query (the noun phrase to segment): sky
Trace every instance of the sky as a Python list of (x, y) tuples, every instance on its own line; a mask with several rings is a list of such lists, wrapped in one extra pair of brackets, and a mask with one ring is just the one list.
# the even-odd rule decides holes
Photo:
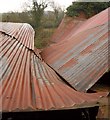
[[(17, 11), (22, 11), (24, 1), (25, 2), (30, 0), (0, 0), (0, 13), (6, 12)], [(71, 5), (72, 1), (75, 1), (73, 0), (52, 0), (54, 1), (58, 4), (64, 8), (69, 7), (67, 6)]]

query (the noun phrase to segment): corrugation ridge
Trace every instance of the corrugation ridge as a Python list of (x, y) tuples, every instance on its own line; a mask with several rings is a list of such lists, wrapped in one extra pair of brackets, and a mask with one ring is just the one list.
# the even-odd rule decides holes
[[(54, 75), (53, 74), (51, 74), (53, 77), (54, 78), (53, 80), (55, 81), (53, 81), (54, 84), (52, 84), (52, 87), (55, 83), (65, 94), (67, 90), (67, 87), (66, 90), (64, 88), (63, 86), (66, 85), (66, 84), (63, 83), (60, 84), (61, 80), (59, 82), (58, 79), (55, 80)], [(68, 94), (66, 94), (68, 97), (71, 97), (68, 95), (71, 92), (70, 90)], [(49, 67), (46, 67), (46, 69), (49, 69)], [(73, 101), (72, 99), (70, 98)], [(55, 72), (53, 71), (53, 72)], [(49, 70), (48, 71), (49, 71)], [(49, 73), (49, 72), (48, 73)], [(60, 78), (59, 78), (60, 79)], [(62, 84), (62, 85), (61, 85)], [(75, 97), (75, 96), (74, 97)], [(80, 98), (79, 98), (80, 99)], [(78, 100), (77, 101), (78, 101)]]
[[(52, 89), (51, 84), (51, 82), (50, 81), (46, 75), (46, 70), (45, 72), (46, 67), (45, 69), (43, 63), (40, 63), (39, 59), (38, 61), (39, 61), (40, 64), (39, 65), (42, 69), (41, 73), (40, 71), (42, 77), (44, 80), (43, 81), (45, 84), (48, 95), (47, 97), (49, 97), (49, 101), (47, 103), (49, 102), (50, 106), (48, 108), (50, 109), (55, 107), (55, 104), (50, 93), (52, 91), (49, 91), (50, 86)], [(44, 73), (44, 77), (43, 75)], [(52, 79), (52, 78), (51, 77), (51, 79)], [(51, 90), (51, 89), (50, 88), (50, 90)]]
[[(32, 98), (33, 97), (34, 104), (35, 102), (35, 108), (37, 109), (41, 109), (42, 107), (42, 102), (41, 98), (39, 85), (38, 82), (36, 75), (36, 71), (35, 68), (36, 70), (34, 63), (34, 56), (35, 55), (31, 54), (31, 76), (32, 74), (31, 78), (32, 78), (31, 82), (33, 83), (33, 88), (32, 86), (33, 90), (32, 90), (33, 92), (32, 96), (33, 94)], [(36, 93), (37, 90), (37, 95)], [(35, 96), (34, 97), (34, 95), (35, 95)], [(37, 101), (36, 102), (36, 100), (37, 100)]]
[[(97, 56), (95, 55), (93, 56), (93, 55), (88, 56), (86, 59), (88, 59), (88, 61), (85, 63), (85, 59), (80, 62), (81, 63), (76, 65), (77, 65), (71, 68), (73, 72), (74, 73), (74, 71), (76, 71), (74, 75), (76, 76), (77, 74), (79, 74), (79, 70), (76, 70), (77, 67), (79, 69), (81, 68), (81, 70), (80, 71), (83, 72), (82, 70), (84, 69), (87, 69), (88, 68), (82, 67), (82, 66), (84, 66), (84, 64), (85, 64), (85, 66), (87, 66), (87, 67), (91, 66), (93, 63), (95, 67), (95, 62), (97, 63), (97, 59), (100, 60), (100, 58), (97, 58)], [(99, 55), (102, 55), (102, 54), (99, 49), (97, 51), (96, 50), (94, 54), (96, 53), (97, 54), (97, 51), (98, 51), (98, 53)], [(107, 51), (106, 49), (104, 50), (104, 49), (101, 49), (102, 52)], [(105, 45), (102, 46), (102, 47), (105, 47)], [(67, 72), (66, 75), (68, 74), (68, 71)], [(92, 61), (89, 60), (92, 59)], [(71, 75), (73, 75), (72, 73)], [(80, 66), (78, 67), (78, 66)], [(79, 67), (81, 67), (79, 68)], [(105, 43), (106, 44), (106, 43)], [(104, 55), (105, 56), (105, 55)], [(88, 63), (88, 64), (87, 64)], [(89, 72), (89, 71), (88, 71)], [(71, 78), (70, 79), (71, 79)]]
[[(5, 77), (5, 74), (7, 75), (7, 74), (9, 70), (8, 69), (10, 69), (10, 63), (11, 63), (11, 61), (9, 62), (9, 58), (7, 59), (7, 57), (5, 57), (5, 58), (3, 57), (6, 53), (4, 53), (4, 55), (2, 55), (0, 59), (2, 61), (3, 60), (3, 63), (4, 63), (4, 60), (6, 62), (5, 64), (2, 65), (2, 68), (0, 68), (2, 71), (1, 71), (1, 74), (2, 76), (1, 77)], [(10, 55), (11, 55), (11, 51), (10, 51)], [(16, 47), (12, 48), (13, 49)], [(2, 80), (3, 78), (1, 78)], [(13, 59), (13, 58), (12, 58)], [(8, 62), (8, 63), (7, 62)], [(7, 64), (6, 63), (7, 63)], [(3, 69), (4, 69), (4, 70)]]
[[(42, 108), (44, 108), (43, 97), (42, 98), (41, 86), (41, 82), (40, 84), (41, 80), (39, 83), (39, 79), (42, 80), (39, 73), (37, 66), (37, 63), (35, 62), (36, 60), (35, 59), (35, 55), (33, 58), (34, 62), (35, 66), (34, 64), (35, 71), (35, 75), (38, 81), (38, 86), (41, 99), (42, 103)], [(37, 69), (37, 70), (36, 71), (36, 69)]]
[[(55, 101), (55, 96), (53, 95), (54, 88), (53, 88), (54, 84), (57, 84), (53, 81), (57, 80), (55, 75), (57, 74), (53, 73), (53, 71), (51, 71), (51, 77), (50, 77), (50, 72), (49, 72), (50, 70), (48, 70), (48, 66), (46, 66), (46, 64), (44, 62), (42, 63), (45, 68), (45, 75), (48, 80), (49, 83), (49, 87), (47, 88), (48, 90), (50, 97), (54, 105), (57, 107), (57, 105)], [(54, 75), (55, 77), (52, 76)], [(50, 88), (50, 91), (49, 88)], [(64, 104), (62, 103), (62, 104)], [(56, 93), (55, 93), (56, 94)], [(63, 106), (63, 105), (62, 106)]]
[[(64, 105), (66, 104), (65, 99), (63, 99), (62, 95), (65, 96), (67, 98), (67, 95), (64, 94), (59, 88), (55, 89), (57, 94), (62, 98), (62, 102), (64, 102)], [(57, 89), (59, 89), (61, 92), (58, 93), (57, 91)], [(48, 80), (53, 78), (47, 78)], [(53, 86), (55, 86), (55, 82)], [(55, 73), (53, 73), (53, 76)], [(48, 86), (48, 83), (47, 83), (47, 86)], [(51, 84), (49, 84), (49, 87)], [(51, 72), (51, 70), (49, 70)], [(58, 80), (57, 80), (58, 83)], [(61, 93), (61, 94), (58, 94)], [(43, 65), (42, 66), (43, 67)], [(47, 66), (46, 67), (47, 67)], [(52, 74), (52, 73), (51, 73)], [(48, 81), (49, 82), (49, 81)]]
[[(42, 71), (41, 64), (39, 63), (40, 61), (36, 58), (36, 62), (38, 67), (39, 73), (42, 80), (41, 87), (44, 87), (42, 89), (44, 89), (44, 92), (46, 90), (46, 83), (45, 82), (48, 81), (48, 80), (45, 81), (44, 79), (46, 78), (44, 78), (42, 73), (43, 71)], [(43, 99), (43, 104), (45, 109), (48, 109), (46, 108), (47, 105), (46, 104), (45, 100), (46, 100), (46, 98), (45, 95), (42, 93), (42, 99), (44, 97), (45, 99)], [(43, 91), (42, 92), (43, 92)], [(47, 94), (46, 94), (47, 95)], [(47, 101), (48, 101), (48, 100)]]
[[(13, 66), (12, 70), (13, 72), (12, 73), (10, 72), (10, 76), (7, 78), (7, 80), (5, 80), (7, 82), (7, 84), (5, 84), (6, 87), (4, 87), (4, 82), (3, 82), (3, 87), (5, 90), (3, 90), (3, 94), (6, 94), (6, 92), (4, 91), (7, 90), (7, 92), (9, 92), (10, 87), (13, 88), (12, 86), (14, 86), (14, 84), (17, 84), (18, 81), (12, 78), (18, 78), (18, 74), (17, 73), (19, 73), (19, 70), (21, 70), (19, 68), (20, 67), (21, 60), (23, 60), (21, 59), (21, 60), (19, 60), (22, 54), (22, 51), (21, 54), (19, 53), (20, 56), (18, 56), (18, 59), (16, 59), (17, 61), (16, 62), (19, 62), (19, 64), (17, 64), (16, 63)], [(14, 96), (13, 89), (10, 90), (10, 92), (12, 92)], [(11, 86), (9, 86), (9, 84), (14, 83)], [(3, 100), (3, 104), (6, 99)], [(6, 102), (5, 102), (5, 106), (6, 106)], [(10, 104), (10, 102), (8, 103), (7, 104)], [(16, 67), (17, 65), (18, 67)], [(15, 67), (17, 68), (15, 69)], [(9, 87), (9, 89), (7, 87)], [(15, 77), (15, 76), (17, 76)], [(10, 80), (10, 82), (9, 81)], [(21, 47), (21, 46), (20, 46)], [(17, 72), (18, 71), (18, 72)], [(13, 81), (13, 82), (12, 81)], [(7, 89), (6, 88), (7, 88)], [(4, 105), (3, 105), (4, 106)]]
[[(32, 49), (34, 49), (33, 42), (34, 44), (34, 39), (30, 39), (32, 35), (33, 37), (34, 35), (34, 31), (32, 27), (28, 24), (25, 24), (23, 25), (25, 29), (26, 28), (28, 27), (27, 32), (29, 36), (28, 35), (29, 39), (28, 37), (28, 44), (26, 44), (28, 48), (30, 43), (31, 50)], [(32, 33), (33, 31), (33, 35)]]
[[(64, 104), (64, 105), (60, 107), (63, 108), (64, 106), (68, 106), (68, 104), (70, 104), (71, 99), (69, 99), (67, 95), (65, 95), (63, 91), (61, 89), (62, 86), (60, 85), (60, 81), (59, 83), (57, 78), (56, 82), (53, 83), (55, 84), (52, 84), (54, 90), (58, 95), (58, 97), (59, 95), (62, 100)], [(66, 99), (68, 99), (68, 103), (67, 105)], [(63, 86), (64, 83), (62, 83)], [(53, 73), (52, 75), (54, 76)], [(58, 91), (59, 91), (59, 92), (58, 93)]]
[[(8, 62), (8, 66), (6, 66), (6, 69), (3, 74), (1, 73), (2, 74), (2, 78), (4, 76), (4, 74), (6, 74), (9, 68), (10, 68), (11, 61), (9, 60), (9, 58), (7, 59), (7, 62)], [(1, 58), (3, 58), (2, 56), (3, 56), (8, 53), (8, 51), (6, 53), (4, 53), (4, 55), (1, 56)], [(12, 61), (14, 57), (11, 57)], [(11, 52), (10, 55), (11, 55)], [(12, 49), (13, 50), (13, 49)], [(6, 65), (6, 64), (5, 64)], [(2, 69), (2, 68), (1, 69)], [(6, 73), (5, 73), (6, 72)]]
[[(31, 97), (32, 98), (31, 94), (31, 90), (30, 77), (31, 79), (30, 74), (29, 65), (29, 61), (30, 57), (29, 59), (30, 55), (30, 50), (29, 52), (26, 48), (25, 59), (23, 63), (22, 63), (24, 66), (24, 73), (22, 73), (23, 75), (22, 82), (23, 80), (22, 86), (23, 84), (22, 88), (23, 88), (21, 92), (22, 94), (21, 93), (22, 96), (21, 101), (22, 99), (22, 103), (21, 104), (24, 109), (28, 108), (26, 107), (28, 106), (31, 110), (33, 108), (32, 103)], [(27, 102), (25, 102), (25, 99), (27, 99)], [(21, 70), (22, 72), (22, 69)]]
[[(16, 56), (16, 59), (15, 58), (11, 56), (11, 59), (9, 64), (11, 66), (11, 71), (14, 69), (17, 64), (16, 63), (19, 60), (19, 55), (20, 55), (21, 51), (18, 51), (18, 49), (17, 50), (18, 51), (18, 56)], [(10, 80), (11, 75), (12, 76), (11, 72), (10, 72), (10, 75), (7, 76), (9, 77), (8, 79)], [(5, 80), (6, 82), (10, 82), (8, 80)], [(14, 62), (14, 64), (13, 64), (13, 61), (16, 61), (16, 62)], [(11, 63), (13, 66), (11, 66)], [(21, 46), (19, 46), (20, 48)], [(17, 55), (17, 53), (16, 54)], [(14, 73), (12, 72), (12, 73)], [(8, 86), (6, 85), (6, 86)], [(9, 68), (9, 67), (8, 67)], [(13, 74), (14, 75), (14, 74)], [(3, 91), (4, 91), (4, 90)]]
[[(12, 84), (15, 84), (13, 86), (14, 88), (12, 90), (14, 89), (14, 93), (13, 91), (11, 92), (13, 97), (15, 98), (13, 99), (12, 99), (10, 103), (9, 108), (13, 110), (16, 109), (14, 110), (21, 108), (22, 108), (22, 96), (21, 92), (22, 94), (23, 80), (24, 82), (23, 78), (24, 74), (23, 73), (23, 68), (25, 68), (24, 64), (22, 63), (25, 62), (26, 57), (25, 53), (26, 51), (25, 47), (23, 51), (22, 50), (22, 55), (21, 53), (19, 57), (23, 58), (21, 60), (21, 62), (19, 59), (19, 64), (15, 63), (18, 65), (18, 72), (16, 71), (18, 73), (14, 73), (17, 74), (16, 81)], [(16, 101), (13, 100), (17, 99), (16, 100)], [(12, 78), (13, 80), (13, 77)]]
[(11, 35), (12, 35), (18, 32), (19, 28), (20, 29), (22, 25), (22, 23), (17, 23), (19, 24), (15, 23), (9, 23), (4, 22), (0, 23), (2, 24), (2, 29), (0, 29), (7, 33)]
[[(10, 47), (11, 49), (13, 45), (18, 43), (16, 41), (6, 41), (2, 44), (1, 48), (1, 52), (0, 50), (1, 55), (2, 55), (3, 52), (4, 54), (5, 55), (10, 49)], [(10, 38), (7, 39), (8, 40)], [(10, 40), (11, 40), (12, 39), (10, 39)], [(2, 56), (1, 56), (1, 57), (2, 57)]]
[[(106, 59), (107, 59), (107, 57), (106, 58), (102, 58), (102, 60), (101, 61), (98, 61), (96, 62), (97, 63), (97, 65), (92, 62), (93, 63), (91, 67), (84, 70), (86, 74), (86, 71), (87, 71), (88, 74), (88, 76), (85, 77), (88, 78), (90, 73), (91, 73), (91, 71), (96, 70), (96, 67), (104, 64), (107, 63), (107, 60)], [(98, 72), (100, 68), (97, 69)], [(79, 76), (81, 73), (79, 72)], [(83, 71), (81, 71), (82, 73)], [(89, 69), (87, 70), (87, 69)], [(92, 70), (90, 71), (90, 70)], [(107, 53), (107, 52), (106, 52)], [(92, 69), (93, 68), (93, 69)], [(85, 71), (86, 70), (86, 71)], [(83, 79), (83, 78), (82, 79)]]
[(16, 39), (22, 43), (24, 46), (26, 44), (27, 45), (25, 40), (27, 40), (23, 38), (26, 37), (28, 33), (26, 27), (25, 29), (25, 25), (24, 27), (23, 25), (21, 29), (23, 30), (19, 31), (19, 34), (17, 38)]

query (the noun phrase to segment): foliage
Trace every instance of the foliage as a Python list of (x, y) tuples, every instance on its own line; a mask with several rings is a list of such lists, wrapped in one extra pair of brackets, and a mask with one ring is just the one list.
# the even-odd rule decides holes
[(14, 22), (19, 23), (17, 22), (22, 23), (27, 23), (31, 24), (32, 23), (32, 19), (31, 16), (30, 11), (27, 11), (25, 12), (20, 13), (18, 12), (4, 13), (2, 15), (2, 21), (5, 22)]
[(49, 44), (51, 35), (52, 35), (54, 30), (60, 23), (64, 15), (64, 11), (62, 10), (61, 10), (60, 6), (58, 7), (54, 6), (55, 4), (53, 6), (53, 11), (45, 11), (45, 10), (50, 3), (49, 4), (49, 0), (31, 0), (32, 5), (30, 5), (30, 3), (25, 4), (25, 11), (21, 12), (17, 12), (3, 13), (2, 16), (2, 21), (5, 22), (10, 22), (25, 23), (29, 23), (34, 29), (36, 34), (35, 35), (35, 46), (39, 48), (41, 48), (45, 47)]
[(34, 44), (35, 42), (35, 47), (40, 48), (40, 49), (45, 47), (49, 45), (51, 41), (50, 40), (51, 37), (55, 29), (53, 28), (48, 28), (42, 29), (44, 28), (40, 28), (35, 30), (36, 32), (35, 39)]
[(44, 12), (45, 8), (47, 8), (48, 4), (47, 2), (43, 0), (38, 3), (38, 1), (37, 0), (33, 0), (31, 14), (32, 12), (33, 23), (33, 27), (36, 29), (40, 27), (41, 26), (41, 22)]
[(53, 8), (55, 19), (55, 24), (56, 26), (54, 27), (58, 27), (58, 26), (62, 19), (64, 15), (64, 11), (63, 8), (60, 7), (59, 4), (58, 4), (53, 1), (52, 3), (51, 1), (51, 7)]
[(79, 16), (80, 12), (84, 12), (87, 17), (90, 17), (96, 14), (109, 7), (110, 7), (110, 2), (73, 2), (72, 5), (70, 5), (67, 9), (67, 10), (66, 14), (71, 17)]

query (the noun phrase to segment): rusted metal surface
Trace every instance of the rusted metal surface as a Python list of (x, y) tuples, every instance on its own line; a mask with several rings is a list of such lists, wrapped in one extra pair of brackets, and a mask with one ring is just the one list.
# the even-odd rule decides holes
[[(30, 37), (29, 39), (30, 33), (28, 37), (26, 33), (27, 38), (23, 37), (19, 40), (13, 36), (8, 35), (7, 31), (4, 32), (1, 28), (0, 33), (0, 79), (2, 84), (0, 86), (0, 103), (2, 99), (2, 106), (0, 106), (0, 107), (3, 112), (26, 111), (48, 110), (72, 109), (96, 106), (100, 98), (107, 95), (107, 93), (102, 93), (104, 92), (90, 94), (88, 93), (84, 93), (78, 92), (71, 88), (56, 74), (54, 70), (49, 67), (45, 62), (41, 60), (37, 54), (33, 50), (29, 49), (27, 45), (24, 41), (34, 41), (33, 38), (34, 38), (33, 33), (30, 40)], [(7, 23), (3, 24), (2, 23), (2, 28), (6, 27)], [(30, 30), (30, 26), (28, 25), (26, 29)], [(16, 25), (11, 23), (12, 26), (16, 27), (17, 24)], [(23, 31), (22, 32), (18, 35), (21, 35)], [(9, 27), (9, 22), (8, 25)], [(19, 33), (19, 29), (18, 32)]]
[(0, 31), (1, 31), (17, 39), (20, 43), (24, 45), (30, 49), (34, 50), (34, 38), (31, 37), (34, 37), (34, 31), (32, 27), (28, 24), (26, 23), (9, 23), (11, 22), (7, 23), (3, 22), (5, 23), (1, 23), (0, 26)]
[(106, 9), (106, 10), (96, 15), (88, 20), (80, 18), (76, 18), (72, 19), (74, 18), (65, 17), (62, 21), (58, 28), (52, 37), (52, 41), (56, 43), (57, 42), (69, 39), (70, 35), (72, 36), (78, 33), (91, 28), (101, 25), (108, 21), (108, 9)]
[(83, 23), (86, 19), (78, 18), (73, 19), (73, 18), (65, 16), (61, 22), (59, 26), (56, 30), (51, 39), (51, 41), (54, 43), (58, 43), (56, 42), (62, 41), (69, 38), (68, 37), (68, 36), (71, 32), (73, 34)]
[(76, 31), (72, 32), (72, 29), (70, 33), (71, 34), (66, 35), (68, 36), (62, 39), (64, 40), (60, 39), (56, 44), (53, 44), (49, 47), (43, 50), (41, 54), (44, 60), (53, 68), (70, 84), (76, 89), (80, 91), (85, 91), (85, 92), (90, 88), (97, 82), (99, 78), (103, 76), (104, 73), (108, 71), (108, 57), (110, 57), (108, 54), (108, 45), (109, 47), (108, 40), (108, 35), (110, 32), (110, 28), (108, 28), (108, 24), (110, 20), (110, 17), (108, 17), (108, 8), (100, 13), (91, 18), (84, 22), (83, 23)]

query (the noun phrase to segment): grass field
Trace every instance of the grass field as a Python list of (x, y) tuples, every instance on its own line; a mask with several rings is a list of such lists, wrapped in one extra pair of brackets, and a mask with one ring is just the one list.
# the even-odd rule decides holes
[(46, 29), (42, 28), (37, 29), (39, 30), (35, 30), (36, 34), (35, 35), (35, 47), (36, 47), (41, 49), (47, 47), (51, 42), (51, 38), (55, 30), (55, 28), (44, 28)]

